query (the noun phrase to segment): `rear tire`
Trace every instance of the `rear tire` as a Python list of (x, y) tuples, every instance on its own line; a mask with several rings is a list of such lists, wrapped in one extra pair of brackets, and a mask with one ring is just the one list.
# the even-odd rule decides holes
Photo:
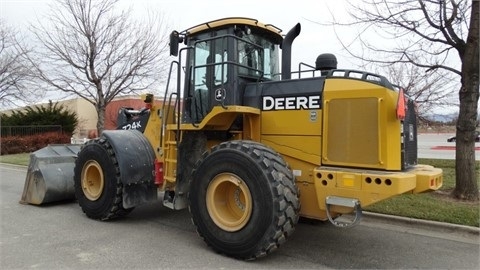
[(78, 154), (75, 164), (74, 174), (75, 194), (79, 204), (86, 215), (90, 218), (95, 219), (106, 220), (126, 215), (134, 209), (124, 209), (122, 202), (122, 194), (123, 186), (120, 177), (118, 165), (112, 148), (105, 137), (100, 138), (90, 141), (84, 146)]
[(298, 190), (295, 184), (293, 175), (282, 157), (269, 148), (259, 143), (247, 141), (229, 141), (221, 144), (213, 148), (210, 154), (206, 154), (202, 161), (198, 163), (193, 173), (189, 196), (189, 209), (198, 232), (208, 245), (218, 252), (240, 259), (250, 260), (264, 256), (278, 248), (293, 233), (295, 225), (298, 221), (300, 204), (298, 196)]

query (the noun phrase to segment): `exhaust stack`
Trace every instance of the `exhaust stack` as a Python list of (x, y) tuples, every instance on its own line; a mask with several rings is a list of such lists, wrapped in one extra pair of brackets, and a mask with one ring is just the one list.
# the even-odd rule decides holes
[(291, 78), (291, 50), (292, 44), (295, 38), (300, 34), (301, 28), (301, 27), (300, 23), (297, 23), (286, 35), (281, 45), (282, 51), (282, 80), (292, 79)]

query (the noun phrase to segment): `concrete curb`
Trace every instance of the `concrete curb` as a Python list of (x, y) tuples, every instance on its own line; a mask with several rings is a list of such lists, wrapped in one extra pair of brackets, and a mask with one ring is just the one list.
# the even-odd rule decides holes
[(480, 234), (480, 228), (476, 227), (454, 224), (435, 221), (425, 220), (405, 217), (382, 214), (370, 212), (363, 212), (364, 217), (365, 221), (370, 221), (395, 225), (412, 226), (423, 229), (440, 231), (452, 233), (465, 234), (474, 236), (478, 237)]
[(17, 168), (22, 169), (23, 169), (27, 170), (28, 169), (28, 165), (20, 165), (8, 163), (4, 163), (0, 162), (0, 165), (8, 166)]

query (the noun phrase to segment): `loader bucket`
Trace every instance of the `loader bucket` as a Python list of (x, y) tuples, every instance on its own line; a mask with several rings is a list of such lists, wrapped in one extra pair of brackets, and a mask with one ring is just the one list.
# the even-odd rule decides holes
[(33, 204), (38, 205), (65, 200), (70, 200), (75, 198), (74, 187), (74, 173), (75, 159), (80, 149), (81, 145), (50, 145), (36, 151), (31, 154), (23, 192), (20, 203), (25, 204)]

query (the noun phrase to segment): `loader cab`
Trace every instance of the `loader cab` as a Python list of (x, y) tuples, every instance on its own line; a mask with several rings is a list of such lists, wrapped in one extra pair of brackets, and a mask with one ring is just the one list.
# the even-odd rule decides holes
[(183, 95), (184, 103), (182, 118), (183, 123), (199, 124), (215, 106), (242, 105), (245, 86), (248, 83), (275, 80), (280, 80), (279, 67), (279, 46), (282, 41), (281, 30), (271, 25), (263, 25), (256, 20), (244, 18), (226, 18), (196, 26), (175, 35), (171, 42), (172, 55), (179, 49), (175, 47), (175, 40), (183, 40), (186, 46), (185, 74)]

